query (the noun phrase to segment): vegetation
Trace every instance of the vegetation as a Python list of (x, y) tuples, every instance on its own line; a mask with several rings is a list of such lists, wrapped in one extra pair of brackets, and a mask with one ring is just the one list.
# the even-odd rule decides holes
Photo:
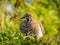
[[(0, 45), (60, 45), (60, 0), (0, 0)], [(32, 38), (28, 40), (23, 38), (25, 37), (23, 36), (26, 36), (19, 31), (20, 29), (19, 28), (20, 24), (23, 20), (20, 19), (22, 15), (23, 16), (26, 12), (31, 12), (33, 14), (34, 18), (39, 20), (43, 25), (45, 29), (45, 33), (44, 37), (42, 37), (40, 41), (39, 41), (35, 39), (33, 38), (35, 37), (30, 37)]]

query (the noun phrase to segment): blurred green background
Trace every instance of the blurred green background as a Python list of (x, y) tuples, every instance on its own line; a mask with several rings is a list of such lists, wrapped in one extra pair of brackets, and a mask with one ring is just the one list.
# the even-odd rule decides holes
[[(0, 45), (60, 45), (60, 0), (0, 0)], [(45, 29), (45, 33), (46, 32), (43, 38), (42, 37), (42, 42), (37, 40), (32, 37), (31, 38), (30, 40), (27, 40), (22, 37), (24, 37), (24, 33), (23, 35), (19, 30), (20, 23), (23, 21), (20, 19), (22, 15), (23, 16), (26, 12), (31, 12), (33, 14), (34, 18), (40, 21), (43, 25)]]

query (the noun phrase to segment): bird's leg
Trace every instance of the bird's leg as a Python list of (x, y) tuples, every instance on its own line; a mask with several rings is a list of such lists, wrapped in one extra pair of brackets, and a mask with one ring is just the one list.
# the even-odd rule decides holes
[(30, 39), (31, 37), (32, 36), (28, 35), (23, 38), (25, 39)]

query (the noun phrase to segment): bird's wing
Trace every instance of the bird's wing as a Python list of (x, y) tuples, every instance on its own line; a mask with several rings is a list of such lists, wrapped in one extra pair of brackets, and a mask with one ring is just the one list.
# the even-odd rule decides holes
[(44, 29), (41, 23), (38, 22), (40, 21), (35, 20), (33, 24), (34, 24), (34, 25), (35, 37), (36, 38), (38, 39), (42, 37), (44, 32)]
[(43, 25), (40, 23), (42, 22), (39, 23), (43, 34), (45, 33), (45, 31)]

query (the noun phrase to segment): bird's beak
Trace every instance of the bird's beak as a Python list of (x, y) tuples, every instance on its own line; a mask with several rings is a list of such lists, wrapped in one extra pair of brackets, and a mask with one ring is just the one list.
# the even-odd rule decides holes
[(22, 19), (26, 18), (24, 17), (24, 16), (20, 18)]

